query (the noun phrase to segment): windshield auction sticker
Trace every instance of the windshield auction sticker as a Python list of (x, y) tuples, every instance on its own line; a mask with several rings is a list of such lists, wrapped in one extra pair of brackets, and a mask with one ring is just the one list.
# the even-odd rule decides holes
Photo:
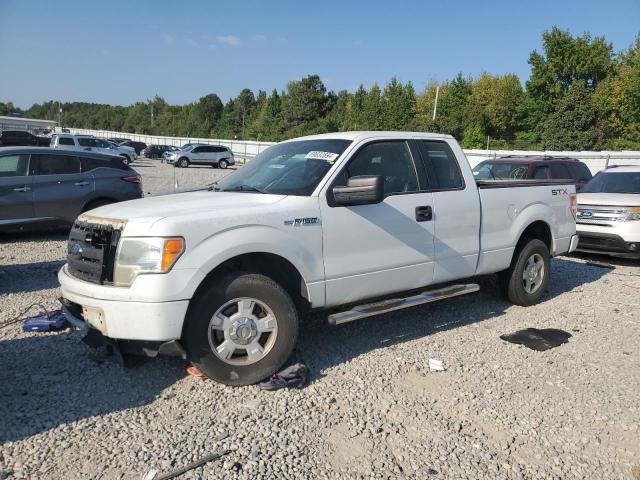
[(332, 164), (339, 155), (335, 153), (330, 152), (316, 151), (311, 151), (306, 154), (305, 159), (311, 159), (326, 160)]

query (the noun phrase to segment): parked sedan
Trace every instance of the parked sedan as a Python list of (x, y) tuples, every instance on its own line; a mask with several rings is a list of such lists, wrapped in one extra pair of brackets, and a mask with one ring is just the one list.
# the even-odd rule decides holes
[(223, 169), (230, 165), (234, 165), (235, 161), (233, 153), (229, 148), (221, 145), (194, 145), (173, 153), (168, 158), (168, 162), (180, 167), (185, 168), (191, 165), (209, 165), (213, 167), (217, 167)]
[(45, 221), (62, 221), (71, 224), (80, 213), (103, 205), (143, 197), (141, 177), (123, 162), (120, 156), (110, 156), (88, 152), (77, 152), (48, 148), (18, 147), (0, 147), (0, 227), (10, 227)]
[(172, 151), (176, 151), (179, 149), (176, 147), (165, 145), (148, 145), (142, 152), (143, 155), (148, 158), (159, 158), (164, 156), (165, 152)]

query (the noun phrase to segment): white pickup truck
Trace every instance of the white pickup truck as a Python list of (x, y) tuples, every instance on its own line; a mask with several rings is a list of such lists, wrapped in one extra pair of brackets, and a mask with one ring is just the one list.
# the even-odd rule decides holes
[(327, 310), (330, 324), (339, 324), (375, 314), (477, 291), (477, 284), (451, 282), (483, 274), (498, 273), (503, 291), (513, 303), (527, 306), (539, 301), (550, 279), (549, 257), (573, 251), (577, 247), (575, 187), (571, 184), (533, 181), (476, 181), (464, 154), (451, 135), (396, 132), (344, 132), (305, 137), (276, 144), (207, 190), (136, 200), (103, 207), (81, 215), (72, 228), (68, 246), (68, 262), (58, 274), (67, 318), (84, 334), (88, 342), (108, 342), (122, 350), (182, 355), (211, 378), (230, 385), (251, 384), (267, 377), (282, 366), (295, 348), (299, 321), (310, 310)]

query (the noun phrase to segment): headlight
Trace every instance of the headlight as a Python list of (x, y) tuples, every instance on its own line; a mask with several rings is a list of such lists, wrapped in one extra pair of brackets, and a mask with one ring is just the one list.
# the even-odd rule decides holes
[(627, 215), (625, 219), (627, 221), (629, 221), (640, 220), (640, 207), (631, 207), (627, 209), (628, 211)]
[(178, 237), (174, 238), (142, 237), (123, 237), (120, 242), (116, 254), (114, 266), (114, 284), (118, 286), (130, 286), (139, 274), (165, 273), (169, 271), (184, 251), (185, 247), (184, 239)]

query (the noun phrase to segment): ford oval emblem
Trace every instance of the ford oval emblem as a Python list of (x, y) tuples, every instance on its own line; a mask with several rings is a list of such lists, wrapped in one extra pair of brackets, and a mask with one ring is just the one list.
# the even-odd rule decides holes
[(584, 218), (588, 218), (593, 216), (593, 213), (590, 211), (579, 211), (578, 214), (579, 217)]

